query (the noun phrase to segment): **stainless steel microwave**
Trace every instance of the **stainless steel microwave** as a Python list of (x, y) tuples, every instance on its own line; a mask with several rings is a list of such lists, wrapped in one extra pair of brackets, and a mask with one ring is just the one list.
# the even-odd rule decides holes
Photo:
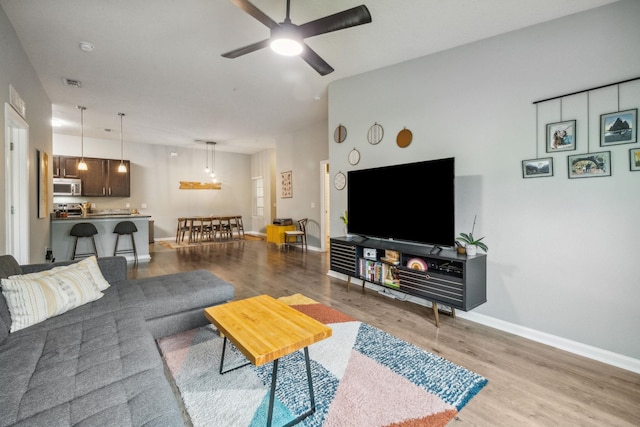
[(53, 183), (53, 196), (81, 196), (81, 179), (71, 178), (54, 178)]

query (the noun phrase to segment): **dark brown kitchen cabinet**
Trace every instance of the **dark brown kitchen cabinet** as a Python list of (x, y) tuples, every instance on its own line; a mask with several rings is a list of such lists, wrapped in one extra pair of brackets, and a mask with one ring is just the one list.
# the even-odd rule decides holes
[(53, 155), (53, 178), (78, 178), (78, 174), (77, 165), (81, 158), (76, 157), (66, 156), (57, 156)]
[(87, 171), (77, 171), (82, 181), (82, 195), (85, 196), (99, 197), (103, 196), (108, 197), (130, 197), (130, 161), (126, 160), (123, 162), (127, 168), (127, 173), (118, 172), (118, 168), (120, 164), (120, 160), (111, 159), (85, 158), (87, 165)]
[(93, 158), (84, 158), (85, 162), (87, 165), (87, 171), (78, 171), (78, 174), (82, 181), (82, 196), (106, 196), (106, 188), (107, 175), (105, 165), (105, 159)]
[(108, 183), (107, 190), (108, 196), (117, 197), (130, 197), (130, 161), (126, 160), (122, 161), (126, 167), (127, 172), (119, 172), (118, 168), (121, 162), (120, 160), (107, 160), (107, 169), (108, 173), (107, 182)]

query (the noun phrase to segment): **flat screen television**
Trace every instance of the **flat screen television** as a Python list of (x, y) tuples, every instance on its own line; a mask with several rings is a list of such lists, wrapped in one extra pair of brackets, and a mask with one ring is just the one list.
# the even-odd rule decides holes
[(454, 200), (455, 158), (445, 158), (441, 159), (359, 170), (348, 172), (348, 233), (369, 238), (389, 239), (420, 243), (435, 246), (455, 246), (455, 217)]

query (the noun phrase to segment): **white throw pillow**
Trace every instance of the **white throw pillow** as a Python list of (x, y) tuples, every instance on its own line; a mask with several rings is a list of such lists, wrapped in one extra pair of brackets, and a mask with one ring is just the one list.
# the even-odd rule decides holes
[(12, 321), (10, 331), (12, 333), (43, 321), (49, 318), (65, 312), (69, 303), (69, 296), (62, 290), (57, 279), (49, 276), (33, 279), (1, 279), (2, 291), (9, 309)]
[(98, 299), (104, 295), (100, 290), (92, 274), (92, 267), (98, 270), (99, 278), (106, 282), (99, 269), (94, 257), (93, 262), (88, 259), (67, 266), (63, 266), (39, 272), (12, 276), (8, 279), (2, 279), (2, 291), (9, 307), (12, 320), (10, 332), (14, 332)]
[(94, 281), (100, 291), (103, 291), (110, 287), (109, 283), (104, 277), (98, 265), (97, 260), (95, 256), (90, 257), (86, 258), (76, 264), (80, 267), (86, 267)]
[(80, 261), (66, 266), (54, 267), (54, 268), (37, 272), (19, 275), (10, 276), (9, 278), (15, 278), (32, 279), (49, 276), (69, 269), (76, 269), (86, 271), (90, 276), (94, 284), (99, 291), (103, 291), (110, 287), (109, 283), (103, 276), (99, 267), (95, 255)]

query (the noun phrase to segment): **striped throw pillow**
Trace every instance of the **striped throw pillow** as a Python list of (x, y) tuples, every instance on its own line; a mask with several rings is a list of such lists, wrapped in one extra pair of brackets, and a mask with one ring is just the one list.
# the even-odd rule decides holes
[[(39, 272), (12, 276), (8, 279), (2, 279), (2, 291), (9, 307), (12, 321), (10, 332), (14, 332), (45, 320), (100, 298), (104, 295), (100, 290), (91, 273), (91, 261), (83, 260), (84, 261)], [(95, 267), (99, 269), (96, 262)]]
[(94, 284), (100, 292), (110, 287), (109, 282), (104, 277), (99, 267), (95, 255), (75, 263), (65, 266), (54, 267), (54, 268), (33, 273), (9, 276), (10, 280), (12, 278), (33, 279), (52, 275), (62, 271), (73, 269), (76, 269), (87, 272), (90, 276)]
[(11, 333), (15, 332), (43, 321), (49, 318), (65, 312), (69, 303), (69, 297), (61, 288), (57, 279), (48, 276), (35, 279), (1, 279), (2, 291), (8, 306), (12, 320), (10, 329)]

